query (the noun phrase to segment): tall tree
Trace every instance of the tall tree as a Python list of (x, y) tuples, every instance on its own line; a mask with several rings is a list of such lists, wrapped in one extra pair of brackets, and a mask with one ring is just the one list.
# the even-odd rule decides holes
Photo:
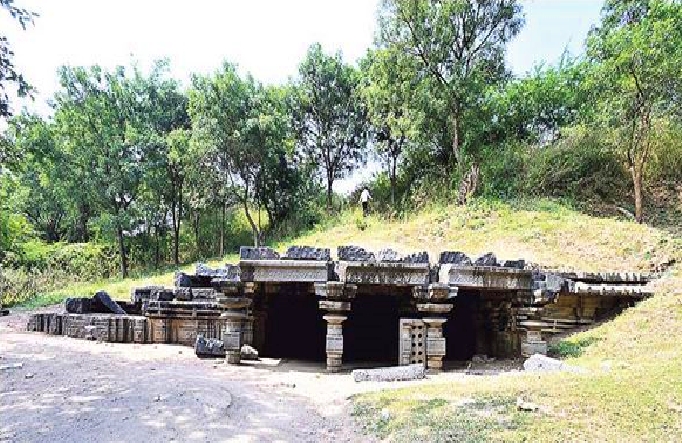
[(679, 114), (682, 107), (682, 5), (676, 1), (654, 0), (632, 0), (624, 1), (608, 0), (604, 6), (601, 25), (593, 30), (588, 40), (588, 55), (599, 66), (595, 71), (595, 79), (600, 91), (600, 110), (597, 114), (601, 124), (610, 131), (615, 149), (623, 156), (632, 177), (636, 218), (639, 223), (643, 220), (643, 183), (645, 168), (652, 152), (652, 142), (656, 135), (652, 130), (657, 119), (667, 115)]
[(415, 68), (411, 59), (389, 48), (370, 51), (364, 59), (361, 65), (363, 73), (362, 96), (367, 104), (369, 121), (371, 125), (371, 130), (378, 155), (386, 162), (390, 182), (391, 192), (390, 197), (391, 205), (395, 207), (397, 180), (397, 170), (399, 159), (406, 145), (416, 132), (415, 128), (416, 122), (421, 117), (417, 107), (412, 101), (413, 94), (418, 81), (413, 75)]
[(60, 72), (62, 90), (57, 94), (58, 107), (55, 117), (65, 148), (74, 161), (84, 172), (83, 185), (88, 187), (93, 202), (101, 213), (107, 216), (113, 228), (119, 248), (121, 276), (126, 277), (128, 273), (128, 249), (126, 245), (126, 231), (132, 231), (135, 226), (135, 202), (142, 188), (147, 166), (158, 154), (157, 145), (149, 134), (153, 127), (149, 119), (150, 91), (139, 72), (130, 77), (123, 66), (107, 72), (97, 65), (88, 69), (79, 67), (63, 67)]
[(368, 128), (365, 107), (358, 90), (360, 75), (356, 69), (344, 63), (340, 53), (331, 56), (324, 53), (320, 44), (316, 43), (311, 46), (299, 68), (299, 78), (296, 88), (297, 93), (294, 117), (300, 148), (310, 161), (322, 169), (326, 181), (327, 191), (327, 210), (332, 211), (333, 182), (366, 160)]
[[(17, 71), (14, 65), (14, 53), (5, 34), (0, 36), (0, 117), (6, 117), (11, 115), (11, 111), (7, 89), (9, 85), (15, 85), (18, 96), (26, 96), (32, 89), (21, 73)], [(26, 30), (28, 25), (32, 23), (37, 14), (16, 6), (14, 0), (0, 0), (0, 9), (5, 9), (13, 18), (17, 20), (23, 30)]]
[(258, 208), (263, 201), (264, 191), (277, 176), (268, 172), (269, 167), (278, 165), (279, 151), (284, 146), (286, 134), (286, 118), (271, 91), (259, 84), (249, 75), (242, 79), (233, 64), (225, 63), (221, 69), (211, 76), (194, 78), (194, 88), (190, 92), (190, 112), (195, 140), (210, 153), (211, 165), (223, 179), (223, 189), (227, 191), (226, 197), (240, 204), (251, 227), (255, 246), (261, 245), (264, 233), (259, 219), (254, 216), (253, 207)]
[(517, 0), (446, 0), (435, 2), (428, 0), (382, 0), (380, 12), (378, 41), (379, 47), (391, 48), (414, 59), (417, 67), (415, 75), (428, 83), (432, 89), (433, 100), (448, 116), (451, 155), (456, 163), (461, 164), (463, 148), (467, 146), (464, 136), (465, 119), (470, 110), (479, 106), (481, 95), (486, 86), (505, 77), (504, 53), (506, 44), (518, 33), (523, 24), (521, 6)]

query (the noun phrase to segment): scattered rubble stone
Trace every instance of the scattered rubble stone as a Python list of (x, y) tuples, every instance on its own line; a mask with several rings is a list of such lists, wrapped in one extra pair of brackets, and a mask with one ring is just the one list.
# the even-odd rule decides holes
[(0, 316), (5, 316), (9, 315), (9, 309), (0, 309)]
[(65, 308), (68, 313), (82, 314), (93, 313), (111, 313), (125, 315), (126, 311), (104, 291), (99, 291), (91, 298), (67, 298), (65, 301)]
[(472, 264), (471, 259), (465, 254), (461, 252), (457, 251), (445, 251), (440, 253), (439, 262), (441, 264), (452, 264), (464, 266), (471, 266)]
[(343, 261), (358, 261), (375, 262), (376, 260), (374, 253), (368, 251), (363, 248), (356, 246), (348, 245), (350, 246), (339, 246), (337, 249), (337, 254), (338, 260)]
[(195, 346), (195, 354), (200, 357), (225, 357), (226, 353), (225, 350), (224, 341), (212, 338), (207, 339), (202, 335), (198, 335), (196, 339)]
[(522, 270), (525, 269), (525, 264), (526, 266), (525, 260), (521, 259), (517, 259), (519, 260), (506, 260), (502, 263), (502, 267), (516, 269)]
[(187, 288), (191, 287), (191, 279), (186, 273), (182, 272), (176, 272), (174, 281), (175, 287), (180, 288)]
[(429, 264), (429, 256), (427, 252), (423, 251), (422, 252), (414, 253), (406, 256), (400, 261), (404, 263), (421, 264)]
[(533, 403), (525, 401), (522, 397), (518, 397), (516, 403), (519, 410), (531, 412), (536, 412), (540, 410), (540, 406), (537, 405)]
[(19, 369), (23, 367), (23, 363), (19, 362), (21, 363), (16, 363), (4, 365), (0, 365), (0, 370)]
[(330, 249), (326, 248), (316, 248), (308, 246), (290, 246), (287, 250), (283, 258), (293, 260), (310, 260), (331, 261), (331, 256)]
[(474, 265), (479, 266), (498, 266), (498, 262), (496, 257), (494, 253), (489, 252), (480, 257), (475, 260)]
[(523, 367), (525, 371), (540, 372), (563, 371), (572, 372), (585, 372), (584, 368), (568, 365), (563, 361), (540, 354), (534, 354), (524, 361)]
[(397, 251), (392, 249), (388, 248), (387, 249), (383, 249), (379, 251), (376, 255), (376, 259), (381, 262), (400, 262), (401, 258)]
[(251, 346), (247, 345), (243, 345), (240, 350), (242, 360), (258, 360), (259, 358), (259, 354), (257, 350)]
[(275, 260), (280, 259), (279, 253), (268, 247), (251, 247), (241, 246), (240, 249), (240, 260)]
[[(210, 277), (212, 282), (215, 279), (234, 281), (239, 281), (240, 269), (238, 265), (225, 264), (224, 267), (213, 269), (202, 263), (197, 263), (196, 268), (195, 277)], [(193, 288), (197, 284), (192, 284)]]
[(410, 364), (412, 365), (367, 369), (358, 369), (352, 371), (352, 376), (356, 382), (367, 381), (396, 381), (415, 380), (425, 378), (425, 367), (421, 364)]

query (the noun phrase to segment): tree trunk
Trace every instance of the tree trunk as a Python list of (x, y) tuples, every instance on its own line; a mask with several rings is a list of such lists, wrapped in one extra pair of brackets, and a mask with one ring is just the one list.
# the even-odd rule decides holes
[(260, 231), (249, 211), (248, 198), (248, 188), (245, 193), (244, 200), (241, 201), (244, 206), (244, 213), (246, 214), (246, 218), (251, 226), (251, 231), (253, 234), (253, 246), (257, 248), (260, 246)]
[(120, 266), (122, 278), (128, 277), (128, 266), (126, 253), (125, 248), (123, 230), (119, 223), (117, 226), (117, 234), (119, 246), (120, 260)]
[(195, 241), (197, 253), (197, 258), (201, 255), (200, 244), (200, 213), (198, 209), (197, 209), (194, 215), (194, 229)]
[(635, 163), (631, 168), (631, 172), (632, 174), (634, 191), (635, 209), (635, 219), (638, 223), (642, 223), (643, 219), (643, 213), (642, 202), (643, 198), (642, 193), (642, 175), (643, 165)]
[(327, 175), (327, 212), (330, 213), (332, 212), (332, 198), (333, 194), (332, 190), (333, 182), (333, 176), (331, 176), (328, 172)]
[[(180, 227), (182, 216), (182, 184), (178, 185), (177, 202), (177, 220), (175, 214), (175, 207), (174, 209), (173, 221), (174, 235), (174, 263), (176, 266), (179, 265), (179, 237)], [(173, 204), (174, 208), (175, 204)]]
[(390, 181), (391, 191), (390, 200), (392, 209), (395, 209), (395, 204), (396, 182), (396, 170), (397, 158), (393, 157), (391, 161), (389, 176), (390, 176)]
[(461, 141), (460, 138), (460, 123), (459, 106), (455, 105), (452, 115), (452, 129), (453, 133), (452, 144), (452, 151), (455, 161), (455, 163), (459, 164), (461, 155), (460, 150)]
[(159, 268), (160, 256), (160, 231), (158, 226), (156, 226), (155, 229), (155, 268), (157, 269)]
[(226, 205), (223, 201), (222, 206), (221, 224), (220, 235), (220, 245), (219, 256), (222, 257), (224, 256), (225, 234), (225, 227), (226, 209)]

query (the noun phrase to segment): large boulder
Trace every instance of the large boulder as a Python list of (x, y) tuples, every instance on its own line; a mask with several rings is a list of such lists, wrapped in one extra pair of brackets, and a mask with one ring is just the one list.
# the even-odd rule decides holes
[(527, 359), (526, 359), (523, 365), (525, 371), (534, 372), (548, 372), (557, 371), (580, 372), (585, 372), (584, 368), (569, 365), (558, 359), (553, 358), (540, 354), (534, 354)]

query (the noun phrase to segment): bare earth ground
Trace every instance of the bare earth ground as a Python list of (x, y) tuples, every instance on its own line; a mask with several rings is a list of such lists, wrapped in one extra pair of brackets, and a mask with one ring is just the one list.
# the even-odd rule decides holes
[(29, 313), (15, 311), (10, 316), (0, 318), (0, 365), (23, 363), (22, 368), (0, 370), (0, 441), (74, 441), (83, 442), (148, 441), (368, 441), (351, 417), (349, 396), (359, 392), (467, 377), (463, 372), (450, 372), (428, 377), (426, 381), (386, 383), (355, 383), (349, 373), (325, 374), (322, 365), (278, 361), (270, 359), (237, 367), (223, 364), (222, 360), (199, 360), (188, 346), (111, 344), (24, 332)]

